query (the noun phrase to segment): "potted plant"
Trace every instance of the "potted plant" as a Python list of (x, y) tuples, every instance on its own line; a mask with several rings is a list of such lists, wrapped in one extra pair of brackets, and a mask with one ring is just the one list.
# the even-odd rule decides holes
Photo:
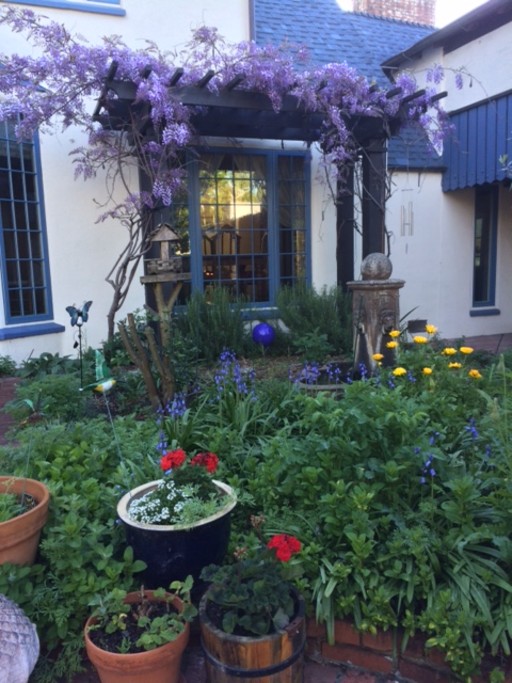
[(47, 520), (50, 495), (47, 487), (41, 482), (28, 478), (9, 476), (1, 476), (0, 481), (0, 564), (9, 563), (21, 565), (30, 565), (34, 563), (38, 547), (41, 531)]
[(200, 602), (199, 611), (200, 630), (205, 655), (208, 680), (218, 683), (233, 683), (245, 678), (256, 679), (261, 683), (297, 683), (303, 679), (303, 651), (306, 637), (304, 600), (294, 587), (292, 579), (299, 565), (289, 562), (292, 556), (300, 551), (302, 545), (294, 536), (279, 534), (272, 537), (266, 545), (258, 548), (248, 556), (243, 555), (232, 564), (207, 566), (200, 576), (210, 584)]
[(218, 456), (212, 452), (203, 452), (189, 457), (182, 448), (164, 453), (160, 460), (160, 467), (164, 474), (162, 479), (149, 482), (133, 489), (123, 496), (118, 505), (118, 514), (125, 527), (127, 541), (133, 548), (135, 557), (144, 561), (148, 568), (142, 573), (148, 587), (167, 585), (171, 579), (183, 580), (189, 573), (197, 580), (203, 567), (211, 563), (220, 563), (225, 556), (230, 534), (230, 514), (237, 502), (236, 494), (230, 486), (212, 478), (218, 466)]
[(176, 683), (181, 680), (180, 666), (183, 652), (189, 640), (190, 622), (198, 612), (189, 600), (193, 581), (191, 576), (183, 582), (171, 582), (171, 594), (160, 588), (154, 591), (142, 589), (136, 592), (128, 593), (121, 589), (114, 589), (105, 596), (100, 596), (91, 603), (95, 608), (85, 625), (84, 634), (87, 655), (97, 671), (102, 683), (147, 683)]

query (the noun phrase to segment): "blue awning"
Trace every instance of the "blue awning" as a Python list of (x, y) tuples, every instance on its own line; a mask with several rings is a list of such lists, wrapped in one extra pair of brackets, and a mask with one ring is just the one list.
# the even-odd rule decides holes
[(444, 152), (443, 156), (446, 168), (443, 177), (442, 187), (444, 191), (461, 189), (503, 180), (506, 175), (498, 158), (506, 154), (512, 161), (512, 93), (503, 96), (455, 113), (450, 116), (450, 120), (454, 127), (453, 131), (444, 142)]

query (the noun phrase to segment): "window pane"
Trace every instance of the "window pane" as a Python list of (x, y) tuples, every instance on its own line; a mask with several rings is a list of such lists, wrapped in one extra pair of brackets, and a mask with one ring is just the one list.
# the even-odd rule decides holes
[[(288, 155), (274, 151), (258, 154), (237, 152), (204, 153), (199, 162), (199, 217), (202, 283), (205, 291), (212, 285), (226, 286), (232, 294), (242, 295), (252, 302), (270, 303), (281, 280), (286, 278), (290, 284), (306, 275), (306, 230), (307, 224), (306, 189), (306, 164), (304, 155)], [(268, 201), (269, 181), (273, 183), (270, 207)]]
[(0, 229), (6, 275), (2, 284), (7, 290), (8, 309), (6, 315), (6, 322), (17, 322), (21, 319), (47, 317), (50, 312), (49, 303), (49, 288), (46, 276), (44, 238), (40, 215), (34, 149), (32, 142), (17, 143), (14, 134), (14, 122), (0, 124)]
[(9, 291), (9, 303), (11, 316), (15, 317), (23, 315), (22, 314), (21, 299), (18, 291)]
[(473, 294), (473, 305), (494, 305), (495, 277), (496, 231), (497, 188), (481, 188), (476, 190), (475, 211), (474, 240)]
[(279, 208), (280, 286), (293, 285), (297, 280), (305, 278), (306, 272), (306, 206), (305, 202), (306, 192), (305, 167), (304, 158), (299, 156), (281, 156), (278, 163), (279, 173)]
[[(203, 155), (200, 168), (200, 217), (203, 287), (213, 284), (225, 286), (234, 294), (248, 296), (252, 300), (265, 300), (260, 297), (268, 296), (269, 286), (264, 281), (268, 276), (267, 250), (263, 246), (266, 230), (261, 229), (267, 225), (266, 192), (266, 156), (223, 153)], [(255, 282), (257, 274), (253, 256), (257, 252), (260, 259), (258, 276), (261, 281), (257, 287)]]

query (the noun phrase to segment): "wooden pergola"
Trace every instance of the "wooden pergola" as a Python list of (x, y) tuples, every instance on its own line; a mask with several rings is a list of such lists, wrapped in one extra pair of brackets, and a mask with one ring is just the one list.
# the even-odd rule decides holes
[[(308, 112), (294, 95), (285, 95), (278, 112), (274, 108), (266, 95), (241, 89), (243, 76), (235, 78), (219, 92), (212, 92), (207, 86), (214, 75), (214, 71), (208, 71), (192, 85), (179, 85), (184, 73), (183, 69), (176, 69), (168, 85), (171, 94), (180, 104), (193, 108), (191, 122), (199, 137), (234, 138), (288, 141), (302, 141), (309, 144), (316, 142), (321, 138), (325, 117), (322, 112)], [(411, 100), (424, 94), (423, 90), (403, 98), (401, 89), (396, 87), (385, 93), (388, 98), (398, 98), (399, 104), (396, 116), (354, 116), (346, 119), (346, 124), (361, 152), (363, 180), (362, 213), (362, 230), (363, 258), (369, 253), (385, 251), (386, 156), (388, 139), (400, 129), (405, 119), (406, 107)], [(141, 134), (150, 133), (150, 119), (147, 105), (136, 102), (136, 84), (116, 78), (117, 65), (113, 63), (107, 77), (93, 117), (107, 129), (122, 130), (136, 122)], [(355, 222), (353, 168), (344, 168), (345, 185), (338, 194), (337, 209), (337, 279), (340, 286), (345, 287), (345, 283), (354, 279), (354, 264), (353, 255)]]

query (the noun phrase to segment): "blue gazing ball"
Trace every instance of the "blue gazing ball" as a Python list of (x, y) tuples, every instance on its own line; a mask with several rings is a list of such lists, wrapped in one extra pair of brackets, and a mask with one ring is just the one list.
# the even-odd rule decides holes
[(263, 322), (256, 325), (253, 329), (252, 333), (252, 337), (254, 342), (263, 346), (266, 347), (270, 346), (273, 342), (275, 338), (275, 329), (268, 323)]

